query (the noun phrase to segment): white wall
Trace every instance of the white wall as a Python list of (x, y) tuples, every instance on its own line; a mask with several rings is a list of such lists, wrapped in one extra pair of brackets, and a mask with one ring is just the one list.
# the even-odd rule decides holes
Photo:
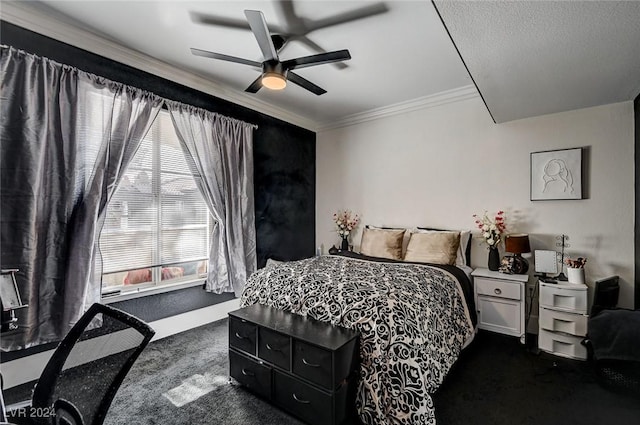
[[(571, 247), (566, 250), (571, 255), (589, 257), (585, 273), (592, 286), (595, 279), (615, 274), (621, 276), (620, 306), (633, 307), (634, 257), (634, 168), (633, 103), (626, 102), (498, 124), (493, 123), (481, 99), (471, 99), (396, 115), (319, 133), (317, 139), (317, 214), (316, 233), (317, 245), (323, 245), (324, 251), (340, 241), (334, 231), (331, 216), (335, 210), (346, 208), (360, 213), (365, 224), (411, 227), (420, 225), (457, 229), (474, 229), (472, 214), (502, 209), (506, 211), (509, 232), (526, 232), (530, 234), (532, 249), (555, 249), (555, 236), (569, 234)], [(587, 178), (588, 200), (530, 201), (529, 184), (529, 164), (531, 152), (576, 147), (590, 147)], [(486, 267), (487, 255), (480, 239), (472, 241), (472, 266)], [(359, 230), (351, 240), (358, 247), (361, 235)]]

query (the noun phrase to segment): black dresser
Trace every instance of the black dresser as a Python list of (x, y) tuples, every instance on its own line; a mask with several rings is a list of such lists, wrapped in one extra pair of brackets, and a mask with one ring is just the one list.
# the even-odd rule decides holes
[(349, 423), (356, 420), (355, 399), (358, 381), (359, 360), (358, 347), (358, 332), (279, 310), (271, 307), (257, 304), (229, 313), (229, 351), (230, 375), (253, 392), (310, 424), (325, 425), (337, 425)]

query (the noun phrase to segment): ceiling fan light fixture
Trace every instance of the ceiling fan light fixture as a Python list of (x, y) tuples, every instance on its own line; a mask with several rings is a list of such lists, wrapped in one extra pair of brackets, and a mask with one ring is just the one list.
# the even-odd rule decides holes
[(269, 89), (274, 90), (281, 90), (285, 88), (287, 83), (285, 77), (281, 74), (274, 72), (265, 72), (262, 77), (261, 81), (263, 86)]

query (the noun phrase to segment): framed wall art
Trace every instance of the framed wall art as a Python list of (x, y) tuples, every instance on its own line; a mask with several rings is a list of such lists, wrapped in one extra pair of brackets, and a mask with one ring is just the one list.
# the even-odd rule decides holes
[(530, 197), (531, 201), (544, 200), (562, 200), (583, 199), (583, 187), (582, 183), (583, 169), (583, 148), (573, 148), (569, 149), (537, 152), (530, 153)]

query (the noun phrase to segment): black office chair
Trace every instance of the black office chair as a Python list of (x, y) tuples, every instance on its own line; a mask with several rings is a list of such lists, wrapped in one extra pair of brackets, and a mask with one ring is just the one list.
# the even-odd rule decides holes
[(583, 343), (587, 347), (589, 359), (594, 366), (597, 382), (604, 387), (612, 390), (640, 396), (640, 352), (637, 343), (640, 338), (640, 310), (633, 310), (617, 308), (619, 293), (619, 279), (617, 275), (595, 282), (595, 291), (593, 304), (588, 322), (588, 329), (587, 336)]
[(605, 309), (612, 309), (616, 307), (618, 302), (620, 289), (619, 286), (619, 276), (612, 276), (595, 281), (595, 289), (593, 303), (591, 311), (591, 315), (592, 317), (596, 315), (601, 311)]
[[(19, 411), (20, 415), (8, 412), (9, 421), (18, 424), (102, 425), (116, 393), (133, 364), (156, 332), (146, 323), (127, 313), (109, 306), (97, 303), (92, 305), (73, 327), (60, 343), (42, 373), (34, 388), (30, 407)], [(31, 413), (32, 417), (22, 418), (25, 412)]]

